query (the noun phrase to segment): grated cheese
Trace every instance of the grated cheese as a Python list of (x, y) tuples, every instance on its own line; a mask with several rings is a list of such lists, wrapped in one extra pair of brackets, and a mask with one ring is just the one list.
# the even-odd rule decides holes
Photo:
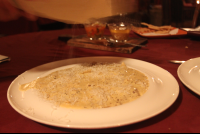
[(82, 64), (76, 65), (71, 68), (56, 71), (44, 77), (39, 78), (31, 82), (26, 84), (20, 85), (19, 89), (23, 91), (30, 89), (36, 89), (41, 97), (57, 105), (66, 107), (71, 108), (82, 108), (89, 109), (106, 108), (121, 105), (132, 101), (138, 98), (144, 94), (147, 90), (149, 86), (148, 78), (142, 73), (134, 69), (129, 68), (128, 69), (124, 63), (120, 64), (116, 63), (86, 63)]

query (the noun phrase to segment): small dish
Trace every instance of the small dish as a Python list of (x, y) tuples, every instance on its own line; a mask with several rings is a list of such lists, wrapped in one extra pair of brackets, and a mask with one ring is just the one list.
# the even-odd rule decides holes
[(108, 27), (112, 36), (112, 37), (115, 41), (116, 42), (126, 42), (129, 37), (129, 36), (131, 29), (132, 25), (127, 23), (119, 22), (121, 23), (114, 23), (108, 24)]
[(103, 37), (105, 28), (106, 28), (106, 23), (102, 23), (98, 21), (96, 21), (96, 22), (84, 24), (84, 27), (86, 31), (87, 35), (88, 36), (90, 40), (98, 40), (98, 39)]

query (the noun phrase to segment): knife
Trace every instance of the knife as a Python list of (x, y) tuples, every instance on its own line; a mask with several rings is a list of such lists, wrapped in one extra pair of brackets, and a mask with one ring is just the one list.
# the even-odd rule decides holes
[(2, 55), (0, 55), (0, 63), (7, 61), (10, 61), (11, 60), (10, 57)]
[(172, 60), (169, 60), (169, 62), (174, 63), (181, 64), (185, 62), (185, 61)]

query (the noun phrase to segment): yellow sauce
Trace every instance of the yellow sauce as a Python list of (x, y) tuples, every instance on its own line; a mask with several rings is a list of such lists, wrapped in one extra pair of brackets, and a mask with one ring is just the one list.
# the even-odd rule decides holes
[(131, 29), (120, 30), (116, 30), (112, 29), (110, 30), (112, 35), (114, 39), (119, 40), (127, 40), (129, 36), (130, 30)]

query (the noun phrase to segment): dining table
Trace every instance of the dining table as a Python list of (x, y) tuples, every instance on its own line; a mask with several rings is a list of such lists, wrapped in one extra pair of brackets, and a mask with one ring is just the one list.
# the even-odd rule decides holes
[[(200, 133), (200, 96), (185, 85), (180, 79), (177, 72), (178, 69), (181, 64), (172, 63), (168, 60), (177, 60), (186, 61), (190, 59), (200, 57), (200, 41), (187, 35), (183, 36), (159, 38), (147, 38), (146, 47), (140, 47), (136, 50), (130, 53), (103, 50), (80, 47), (69, 45), (65, 37), (68, 35), (76, 36), (85, 34), (85, 29), (81, 27), (79, 28), (74, 28), (45, 31), (42, 31), (5, 36), (0, 38), (0, 54), (10, 57), (10, 61), (0, 63), (0, 133), (67, 133), (65, 132), (74, 133)], [(10, 86), (16, 78), (26, 71), (44, 64), (58, 61), (86, 57), (88, 58), (93, 57), (117, 57), (134, 59), (155, 65), (165, 70), (174, 77), (178, 84), (179, 92), (177, 97), (173, 103), (166, 109), (155, 115), (140, 121), (118, 126), (92, 129), (76, 128), (54, 126), (43, 123), (39, 121), (32, 120), (24, 116), (15, 110), (9, 103), (7, 94)], [(139, 38), (146, 38), (134, 33), (131, 33), (130, 37)], [(110, 31), (105, 31), (108, 36)]]

